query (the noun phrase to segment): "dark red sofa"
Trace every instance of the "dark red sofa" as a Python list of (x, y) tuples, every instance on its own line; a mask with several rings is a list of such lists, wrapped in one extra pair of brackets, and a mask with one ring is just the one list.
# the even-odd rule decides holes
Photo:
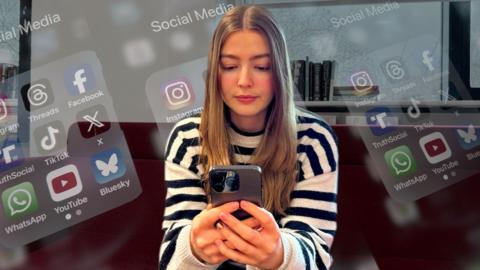
[[(362, 141), (353, 134), (350, 127), (342, 126), (334, 126), (340, 142), (340, 170), (338, 204), (338, 229), (332, 251), (335, 262), (333, 269), (446, 269), (465, 269), (474, 258), (480, 256), (480, 200), (477, 194), (480, 187), (477, 175), (416, 202), (420, 217), (419, 221), (406, 226), (397, 226), (391, 221), (384, 202), (388, 195), (382, 183), (372, 175), (366, 161), (367, 153)], [(158, 129), (156, 123), (122, 123), (121, 126), (124, 131), (144, 192), (135, 200), (116, 209), (29, 245), (23, 251), (23, 258), (14, 269), (157, 269), (158, 251), (162, 236), (161, 229), (165, 194), (163, 163), (154, 142), (158, 140)]]

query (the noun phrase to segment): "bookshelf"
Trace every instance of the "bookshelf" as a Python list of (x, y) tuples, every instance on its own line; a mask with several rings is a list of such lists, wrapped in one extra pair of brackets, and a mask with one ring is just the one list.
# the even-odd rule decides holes
[[(378, 87), (379, 92), (387, 98), (381, 98), (375, 103), (387, 106), (395, 106), (408, 103), (410, 97), (414, 96), (426, 101), (433, 106), (444, 106), (444, 100), (448, 99), (448, 76), (443, 75), (448, 72), (448, 16), (446, 16), (448, 3), (429, 1), (396, 1), (390, 2), (371, 0), (364, 1), (326, 0), (307, 1), (277, 0), (245, 0), (240, 2), (244, 4), (257, 4), (267, 7), (273, 12), (286, 34), (291, 61), (302, 60), (308, 57), (311, 62), (321, 62), (331, 60), (335, 62), (333, 85), (329, 92), (333, 94), (333, 87), (344, 87), (350, 85), (350, 77), (345, 74), (354, 74), (365, 67), (357, 68), (359, 62), (375, 70), (370, 73), (374, 81), (372, 85)], [(441, 75), (438, 80), (433, 81), (428, 85), (418, 83), (422, 78), (418, 74), (424, 75), (421, 69), (425, 67), (421, 60), (414, 68), (409, 68), (418, 60), (411, 56), (413, 51), (403, 48), (408, 45), (400, 44), (404, 40), (412, 40), (414, 35), (421, 36), (428, 32), (431, 36), (428, 40), (413, 40), (412, 44), (423, 43), (431, 46), (432, 56), (436, 58), (435, 69)], [(395, 52), (404, 52), (400, 56), (406, 55), (405, 65), (411, 70), (406, 70), (410, 77), (410, 81), (418, 80), (416, 86), (411, 93), (393, 96), (390, 92), (397, 87), (402, 87), (398, 82), (390, 80), (380, 66), (384, 63), (382, 57), (396, 56)], [(391, 24), (388, 28), (361, 36), (362, 29), (358, 30), (354, 24), (342, 26), (338, 29), (332, 27), (331, 16), (348, 15), (371, 6), (387, 5), (394, 3), (402, 7), (393, 7), (395, 12), (388, 11), (373, 18), (363, 18), (359, 23), (359, 28), (374, 28), (382, 23), (386, 25)], [(300, 106), (326, 108), (355, 107), (356, 101), (334, 101), (330, 93), (329, 100), (317, 101), (309, 100), (305, 101), (297, 100), (296, 104)], [(388, 47), (389, 51), (380, 51), (374, 60), (361, 57), (381, 50)], [(446, 101), (453, 106), (471, 106), (469, 101), (452, 103)], [(353, 43), (346, 45), (348, 38), (353, 39), (357, 38), (356, 42), (364, 42), (363, 47)], [(346, 64), (349, 60), (360, 55), (359, 61)], [(399, 30), (395, 30), (395, 25), (402, 25)], [(408, 17), (410, 13), (417, 14)], [(347, 30), (351, 25), (353, 30)], [(410, 31), (415, 33), (410, 36)]]

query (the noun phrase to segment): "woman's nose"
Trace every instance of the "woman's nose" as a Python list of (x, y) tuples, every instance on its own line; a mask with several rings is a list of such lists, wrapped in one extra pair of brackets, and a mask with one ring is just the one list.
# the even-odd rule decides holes
[(251, 72), (249, 67), (242, 67), (240, 71), (240, 74), (238, 80), (238, 86), (243, 88), (247, 88), (252, 86), (253, 83), (250, 72)]

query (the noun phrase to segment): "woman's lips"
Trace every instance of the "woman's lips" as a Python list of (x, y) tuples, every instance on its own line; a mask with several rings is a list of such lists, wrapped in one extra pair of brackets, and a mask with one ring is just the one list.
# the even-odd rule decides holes
[(258, 98), (254, 96), (236, 96), (235, 98), (240, 102), (246, 104), (248, 104), (253, 102)]

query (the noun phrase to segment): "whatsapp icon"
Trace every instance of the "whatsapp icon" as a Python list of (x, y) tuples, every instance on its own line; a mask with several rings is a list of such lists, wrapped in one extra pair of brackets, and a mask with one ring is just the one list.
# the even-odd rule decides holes
[(33, 186), (30, 182), (25, 182), (9, 188), (5, 190), (2, 194), (2, 200), (5, 214), (8, 218), (12, 219), (16, 219), (23, 216), (29, 215), (37, 210), (37, 199), (34, 191)]
[(412, 173), (416, 171), (416, 164), (412, 154), (410, 150), (407, 146), (403, 145), (398, 147), (397, 147), (386, 152), (384, 156), (386, 162), (389, 168), (392, 175), (396, 177), (401, 177)]

